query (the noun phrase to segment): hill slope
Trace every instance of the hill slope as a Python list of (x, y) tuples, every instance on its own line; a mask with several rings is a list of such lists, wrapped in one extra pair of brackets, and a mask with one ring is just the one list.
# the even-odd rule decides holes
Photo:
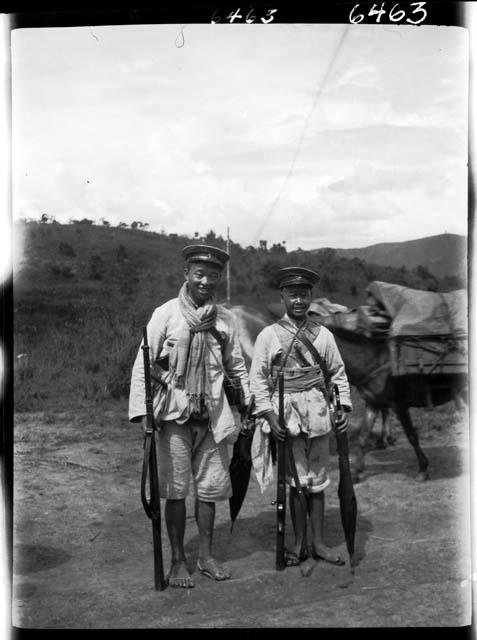
[[(184, 279), (181, 249), (199, 239), (126, 228), (101, 226), (83, 221), (66, 225), (54, 223), (22, 223), (16, 226), (16, 234), (23, 237), (23, 251), (14, 269), (14, 313), (15, 357), (24, 354), (15, 367), (15, 406), (17, 410), (37, 409), (55, 405), (127, 395), (131, 367), (141, 339), (143, 328), (155, 307), (176, 296)], [(348, 259), (327, 248), (316, 252), (296, 251), (288, 254), (284, 247), (276, 245), (268, 249), (245, 248), (231, 243), (231, 284), (232, 304), (247, 304), (265, 313), (268, 303), (278, 300), (278, 293), (274, 287), (274, 275), (281, 266), (300, 265), (315, 269), (322, 277), (314, 294), (351, 307), (365, 303), (365, 286), (372, 280), (381, 280), (415, 288), (448, 290), (458, 288), (459, 284), (453, 279), (444, 280), (410, 270), (368, 264), (357, 258)], [(205, 243), (225, 247), (225, 240), (210, 232), (202, 239)], [(225, 301), (225, 282), (218, 291), (218, 301)]]
[(337, 249), (337, 255), (350, 259), (355, 257), (370, 263), (400, 268), (403, 264), (409, 269), (414, 269), (420, 265), (437, 277), (454, 276), (465, 279), (466, 277), (467, 237), (455, 234), (443, 234), (409, 241), (393, 243), (381, 243), (362, 248), (352, 249)]

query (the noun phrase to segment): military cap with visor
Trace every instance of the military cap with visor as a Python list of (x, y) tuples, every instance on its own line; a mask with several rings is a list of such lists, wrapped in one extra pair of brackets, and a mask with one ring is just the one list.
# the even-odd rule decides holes
[(309, 269), (301, 267), (288, 267), (278, 270), (277, 277), (278, 288), (281, 289), (285, 287), (296, 286), (301, 286), (311, 288), (320, 280), (320, 276), (315, 272)]
[(225, 251), (219, 248), (212, 246), (200, 244), (190, 245), (183, 248), (182, 253), (185, 259), (188, 263), (197, 262), (204, 262), (212, 264), (222, 269), (223, 269), (229, 258), (229, 254)]

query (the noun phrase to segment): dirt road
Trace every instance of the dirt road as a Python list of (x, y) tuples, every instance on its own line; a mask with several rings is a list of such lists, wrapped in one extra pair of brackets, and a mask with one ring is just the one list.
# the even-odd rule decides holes
[[(218, 505), (215, 538), (216, 555), (230, 566), (234, 578), (226, 583), (214, 582), (194, 572), (195, 589), (154, 591), (153, 585), (151, 525), (142, 508), (139, 495), (142, 449), (142, 439), (138, 430), (127, 422), (124, 404), (74, 414), (18, 414), (15, 420), (15, 476), (13, 625), (21, 627), (51, 628), (302, 627), (336, 627), (457, 626), (470, 624), (470, 572), (468, 422), (449, 405), (433, 412), (415, 410), (422, 445), (430, 461), (430, 481), (419, 484), (413, 480), (417, 467), (413, 452), (396, 422), (397, 446), (368, 454), (368, 467), (364, 481), (355, 486), (358, 503), (357, 554), (359, 561), (354, 578), (347, 567), (336, 567), (320, 561), (309, 578), (303, 578), (296, 567), (278, 573), (274, 568), (275, 510), (270, 504), (274, 496), (273, 487), (262, 495), (254, 479), (231, 536), (227, 504)], [(346, 556), (337, 500), (337, 457), (333, 458), (332, 485), (327, 491), (326, 539)], [(191, 499), (189, 497), (186, 535), (188, 556), (193, 570), (198, 546)], [(170, 560), (164, 525), (163, 542), (165, 567)], [(292, 533), (288, 513), (287, 534)]]

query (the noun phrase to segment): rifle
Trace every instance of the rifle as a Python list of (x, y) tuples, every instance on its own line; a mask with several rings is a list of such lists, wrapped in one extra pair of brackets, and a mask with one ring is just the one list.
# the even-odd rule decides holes
[(333, 386), (335, 405), (335, 414), (337, 419), (340, 420), (343, 414), (343, 410), (341, 405), (338, 385), (334, 384)]
[[(144, 438), (144, 454), (141, 483), (141, 500), (147, 516), (151, 519), (152, 523), (154, 558), (154, 574), (155, 590), (164, 590), (167, 586), (164, 577), (162, 551), (161, 528), (161, 513), (157, 455), (156, 448), (157, 429), (154, 421), (150, 366), (149, 349), (147, 337), (147, 328), (143, 327), (143, 351), (147, 426)], [(149, 500), (146, 496), (146, 483), (149, 475)]]
[[(284, 552), (285, 532), (286, 495), (285, 472), (285, 442), (277, 440), (277, 483), (276, 506), (277, 527), (276, 534), (276, 571), (284, 570), (285, 566)], [(278, 385), (279, 405), (278, 420), (281, 428), (285, 428), (284, 411), (284, 383), (283, 374), (281, 371), (278, 376)]]

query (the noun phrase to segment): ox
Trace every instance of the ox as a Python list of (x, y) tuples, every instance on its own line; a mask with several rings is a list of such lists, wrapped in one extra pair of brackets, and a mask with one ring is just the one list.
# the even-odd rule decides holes
[(389, 349), (386, 338), (370, 337), (345, 328), (336, 324), (332, 316), (319, 319), (333, 334), (344, 361), (350, 383), (355, 386), (366, 402), (365, 416), (362, 424), (357, 432), (350, 434), (350, 440), (358, 445), (355, 451), (357, 457), (355, 473), (360, 474), (365, 468), (364, 457), (370, 433), (379, 411), (388, 411), (393, 409), (417, 457), (418, 465), (417, 481), (428, 480), (428, 461), (420, 446), (417, 432), (412, 422), (410, 412), (410, 407), (427, 407), (431, 399), (431, 406), (438, 406), (454, 400), (457, 408), (462, 407), (462, 400), (466, 395), (467, 378), (465, 374), (409, 375), (396, 377), (392, 375)]
[(233, 305), (235, 306), (222, 305), (228, 308), (233, 314), (235, 327), (240, 343), (247, 368), (249, 371), (253, 355), (254, 346), (257, 336), (261, 331), (269, 322), (265, 316), (251, 307), (242, 305)]
[[(344, 328), (335, 324), (332, 315), (324, 316), (316, 316), (316, 318), (333, 333), (344, 362), (347, 374), (351, 384), (355, 386), (365, 401), (365, 410), (363, 420), (357, 428), (350, 430), (350, 440), (353, 445), (353, 475), (355, 481), (359, 481), (360, 475), (365, 469), (365, 453), (368, 447), (369, 438), (377, 417), (381, 414), (382, 420), (382, 430), (378, 444), (384, 446), (385, 438), (391, 444), (394, 440), (389, 430), (388, 420), (389, 410), (393, 409), (417, 457), (418, 465), (417, 481), (428, 480), (428, 460), (421, 448), (417, 432), (411, 420), (409, 408), (427, 406), (422, 394), (416, 393), (410, 395), (409, 379), (397, 379), (392, 376), (388, 346), (385, 340), (377, 340)], [(268, 323), (266, 317), (249, 307), (231, 307), (236, 319), (238, 333), (245, 357), (249, 366), (256, 337), (262, 328)], [(440, 405), (454, 399), (465, 387), (465, 376), (444, 376), (432, 390), (432, 405)], [(269, 312), (276, 318), (281, 316), (283, 308), (280, 304), (268, 306)]]

